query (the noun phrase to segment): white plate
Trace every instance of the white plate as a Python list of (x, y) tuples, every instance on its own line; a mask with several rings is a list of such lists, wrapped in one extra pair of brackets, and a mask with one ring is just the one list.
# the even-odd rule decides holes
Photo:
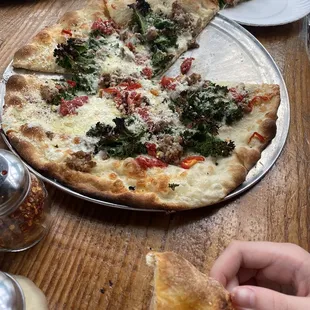
[(298, 20), (302, 18), (310, 13), (310, 0), (251, 0), (251, 1), (242, 3), (232, 8), (225, 8), (218, 13), (243, 25), (256, 26), (270, 26), (281, 25), (293, 22)]

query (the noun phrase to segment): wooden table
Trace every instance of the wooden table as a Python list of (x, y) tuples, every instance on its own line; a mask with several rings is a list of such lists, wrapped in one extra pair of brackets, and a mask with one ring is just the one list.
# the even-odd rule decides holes
[[(221, 252), (233, 239), (250, 240), (266, 240), (280, 242), (293, 242), (309, 250), (310, 237), (309, 232), (310, 218), (309, 203), (310, 181), (309, 165), (310, 159), (310, 65), (305, 46), (305, 25), (304, 20), (284, 26), (271, 28), (248, 28), (260, 40), (272, 55), (282, 71), (289, 91), (291, 103), (291, 127), (287, 144), (281, 156), (273, 168), (261, 182), (245, 194), (225, 204), (214, 207), (173, 214), (156, 214), (118, 210), (87, 203), (48, 186), (53, 202), (54, 221), (49, 235), (35, 247), (22, 253), (0, 255), (0, 269), (7, 272), (24, 275), (34, 281), (45, 292), (51, 309), (59, 310), (66, 309), (147, 309), (150, 301), (152, 272), (145, 264), (145, 255), (151, 249), (161, 251), (171, 250), (179, 253), (204, 272), (208, 272), (214, 261)], [(66, 11), (81, 7), (86, 1), (61, 0), (15, 1), (9, 0), (0, 3), (0, 72), (4, 70), (12, 58), (14, 51), (24, 44), (40, 29), (54, 22)], [(0, 140), (0, 147), (5, 146)]]

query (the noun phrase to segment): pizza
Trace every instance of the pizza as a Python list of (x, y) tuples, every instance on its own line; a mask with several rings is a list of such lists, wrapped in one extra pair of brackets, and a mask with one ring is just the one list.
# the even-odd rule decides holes
[(207, 276), (199, 271), (190, 263), (182, 257), (172, 252), (166, 252), (162, 253), (156, 252), (150, 252), (146, 257), (147, 265), (154, 267), (153, 296), (150, 307), (151, 310), (188, 310), (193, 309), (216, 310), (231, 310), (235, 309), (231, 301), (229, 292), (219, 283), (214, 279)]
[(12, 75), (7, 82), (4, 108), (2, 118), (2, 129), (12, 145), (26, 162), (44, 174), (82, 193), (106, 200), (146, 209), (182, 210), (210, 205), (220, 201), (244, 181), (249, 170), (257, 163), (263, 150), (274, 137), (276, 133), (277, 110), (280, 103), (280, 90), (278, 85), (261, 85), (238, 83), (231, 85), (204, 80), (200, 75), (191, 71), (193, 58), (185, 58), (180, 67), (180, 74), (173, 78), (163, 74), (184, 51), (190, 48), (198, 48), (196, 37), (218, 10), (218, 1), (204, 0), (192, 2), (184, 1), (129, 1), (108, 0), (103, 3), (99, 2), (79, 11), (69, 13), (56, 25), (42, 30), (31, 42), (16, 53), (13, 62), (14, 67), (35, 71), (58, 73), (56, 77), (46, 77), (33, 73)]

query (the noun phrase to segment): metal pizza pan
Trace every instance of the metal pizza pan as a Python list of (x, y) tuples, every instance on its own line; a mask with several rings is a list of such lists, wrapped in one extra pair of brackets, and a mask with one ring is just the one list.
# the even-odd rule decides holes
[[(175, 76), (179, 74), (180, 65), (184, 57), (191, 57), (195, 58), (191, 71), (201, 74), (203, 78), (227, 84), (233, 84), (242, 82), (246, 84), (255, 83), (260, 84), (264, 83), (273, 84), (279, 84), (281, 91), (281, 103), (278, 111), (277, 130), (276, 136), (263, 152), (261, 158), (254, 167), (250, 170), (244, 183), (224, 198), (224, 202), (246, 191), (262, 179), (272, 167), (280, 155), (286, 141), (289, 129), (290, 119), (290, 108), (288, 92), (282, 75), (276, 63), (267, 51), (256, 38), (240, 25), (218, 14), (200, 35), (198, 39), (199, 48), (185, 53), (180, 58), (165, 74)], [(56, 180), (41, 174), (41, 173), (25, 163), (31, 171), (46, 182), (51, 184), (69, 194), (93, 203), (110, 207), (130, 210), (154, 212), (158, 211), (167, 212), (159, 209), (142, 209), (110, 202), (80, 193), (62, 184)], [(4, 103), (5, 89), (5, 85), (8, 78), (15, 73), (21, 73), (21, 70), (14, 70), (11, 63), (5, 71), (0, 87), (0, 115), (2, 115), (2, 108)], [(2, 132), (1, 134), (6, 144), (12, 151), (16, 153), (7, 138)], [(37, 73), (41, 76), (54, 78), (58, 76)]]

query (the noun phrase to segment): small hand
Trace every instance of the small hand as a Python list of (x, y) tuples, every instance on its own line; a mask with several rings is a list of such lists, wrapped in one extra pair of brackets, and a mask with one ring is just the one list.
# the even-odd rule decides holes
[[(296, 245), (292, 244), (285, 244), (266, 242), (249, 242), (233, 241), (226, 249), (217, 260), (210, 272), (210, 276), (216, 279), (224, 285), (232, 294), (232, 299), (237, 309), (258, 310), (310, 310), (310, 254)], [(277, 292), (282, 285), (291, 286), (295, 292), (295, 296), (290, 296)]]

